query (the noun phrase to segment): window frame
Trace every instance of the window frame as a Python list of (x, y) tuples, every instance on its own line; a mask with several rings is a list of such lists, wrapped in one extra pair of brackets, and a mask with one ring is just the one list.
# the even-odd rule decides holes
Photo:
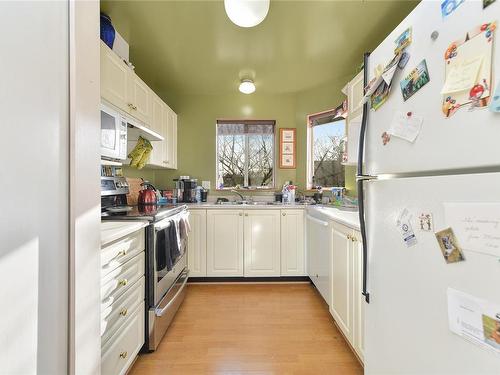
[[(307, 115), (307, 150), (306, 185), (306, 190), (312, 190), (313, 188), (314, 159), (313, 154), (314, 149), (313, 140), (314, 142), (313, 133), (313, 129), (314, 127), (313, 122), (318, 119), (333, 116), (338, 119), (330, 122), (340, 121), (344, 121), (344, 137), (348, 136), (347, 135), (347, 125), (345, 113), (341, 113), (341, 108), (344, 108), (342, 103), (341, 106), (323, 111)], [(327, 186), (323, 186), (323, 189), (330, 189), (333, 187)]]
[(244, 178), (244, 185), (238, 190), (249, 191), (259, 191), (272, 190), (276, 189), (276, 137), (278, 128), (275, 120), (263, 119), (259, 120), (255, 119), (217, 119), (215, 123), (215, 135), (216, 139), (215, 152), (216, 175), (215, 179), (216, 191), (220, 191), (235, 190), (235, 187), (226, 187), (220, 188), (217, 184), (219, 176), (219, 161), (218, 156), (219, 147), (218, 124), (232, 124), (255, 125), (272, 125), (273, 129), (272, 156), (273, 154), (272, 167), (272, 182), (271, 186), (264, 187), (262, 186), (256, 186), (248, 187), (248, 161), (247, 154), (249, 147), (249, 142), (248, 137), (245, 137), (245, 155)]

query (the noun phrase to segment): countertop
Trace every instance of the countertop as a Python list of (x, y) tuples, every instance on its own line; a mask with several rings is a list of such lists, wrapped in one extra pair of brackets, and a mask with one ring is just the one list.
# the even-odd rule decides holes
[(356, 230), (360, 230), (359, 217), (358, 211), (344, 211), (333, 206), (321, 205), (286, 204), (259, 204), (237, 205), (224, 205), (212, 203), (188, 203), (187, 205), (188, 209), (242, 209), (246, 210), (257, 209), (261, 210), (264, 209), (305, 209), (309, 212), (316, 212), (328, 219), (334, 220)]
[(142, 221), (139, 220), (135, 221), (101, 221), (101, 247), (120, 238), (125, 236), (149, 225), (149, 221)]
[(307, 212), (313, 212), (318, 213), (323, 216), (327, 218), (338, 222), (351, 228), (359, 231), (360, 229), (359, 215), (358, 211), (347, 211), (341, 210), (335, 207), (322, 205), (312, 205), (307, 207)]
[(242, 209), (246, 210), (253, 209), (260, 209), (258, 210), (267, 209), (303, 209), (308, 205), (298, 204), (244, 204), (226, 204), (204, 203), (186, 203), (188, 209)]

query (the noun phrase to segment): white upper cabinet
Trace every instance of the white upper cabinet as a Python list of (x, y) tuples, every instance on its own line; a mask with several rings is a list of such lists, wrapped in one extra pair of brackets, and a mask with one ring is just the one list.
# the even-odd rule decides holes
[[(147, 167), (177, 169), (177, 114), (155, 94), (127, 64), (101, 41), (101, 97), (109, 103), (133, 117), (141, 124), (163, 137), (164, 141), (152, 141), (153, 150), (147, 163)], [(136, 142), (130, 142), (129, 147), (133, 148)]]
[(285, 210), (281, 210), (281, 276), (301, 276), (305, 275), (305, 257), (304, 234), (304, 214), (303, 210), (298, 210), (289, 209)]
[(110, 49), (101, 41), (100, 55), (101, 65), (101, 97), (114, 105), (120, 109), (127, 111), (129, 110), (128, 103), (127, 81), (130, 68)]
[(244, 274), (246, 277), (259, 276), (280, 276), (281, 269), (280, 264), (280, 210), (249, 210), (244, 212), (244, 253), (245, 261)]
[(206, 250), (206, 240), (207, 214), (206, 210), (190, 210), (189, 223), (190, 221), (191, 231), (188, 240), (188, 246), (187, 250), (188, 254), (188, 267), (191, 277), (203, 277), (207, 276), (207, 272), (206, 265), (207, 265), (206, 258), (207, 253)]
[(361, 102), (364, 95), (363, 93), (364, 87), (363, 88), (364, 78), (364, 71), (362, 70), (349, 82), (347, 86), (348, 106), (348, 116), (351, 118), (358, 116), (362, 113), (362, 106)]
[(151, 91), (147, 85), (129, 68), (128, 81), (127, 79), (128, 102), (129, 112), (135, 117), (145, 123), (146, 126), (151, 127), (151, 106), (150, 102), (151, 98)]
[(207, 276), (243, 276), (243, 210), (207, 210)]

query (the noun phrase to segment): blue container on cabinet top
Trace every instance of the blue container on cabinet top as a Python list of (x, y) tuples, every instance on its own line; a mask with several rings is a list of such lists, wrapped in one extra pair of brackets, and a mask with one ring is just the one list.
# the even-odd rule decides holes
[(100, 37), (103, 42), (110, 48), (111, 48), (112, 50), (115, 37), (115, 30), (112, 24), (111, 19), (107, 14), (101, 13), (100, 16)]

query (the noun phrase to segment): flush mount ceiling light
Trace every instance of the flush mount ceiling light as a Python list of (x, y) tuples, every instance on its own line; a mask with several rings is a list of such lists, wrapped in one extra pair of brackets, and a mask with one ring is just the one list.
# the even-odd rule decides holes
[(270, 0), (224, 0), (225, 11), (232, 22), (241, 27), (247, 27), (245, 28), (253, 27), (259, 24), (264, 20), (268, 13), (270, 4)]
[(239, 86), (239, 91), (245, 94), (250, 94), (256, 91), (255, 85), (253, 81), (249, 79), (244, 79), (246, 80), (242, 80)]

